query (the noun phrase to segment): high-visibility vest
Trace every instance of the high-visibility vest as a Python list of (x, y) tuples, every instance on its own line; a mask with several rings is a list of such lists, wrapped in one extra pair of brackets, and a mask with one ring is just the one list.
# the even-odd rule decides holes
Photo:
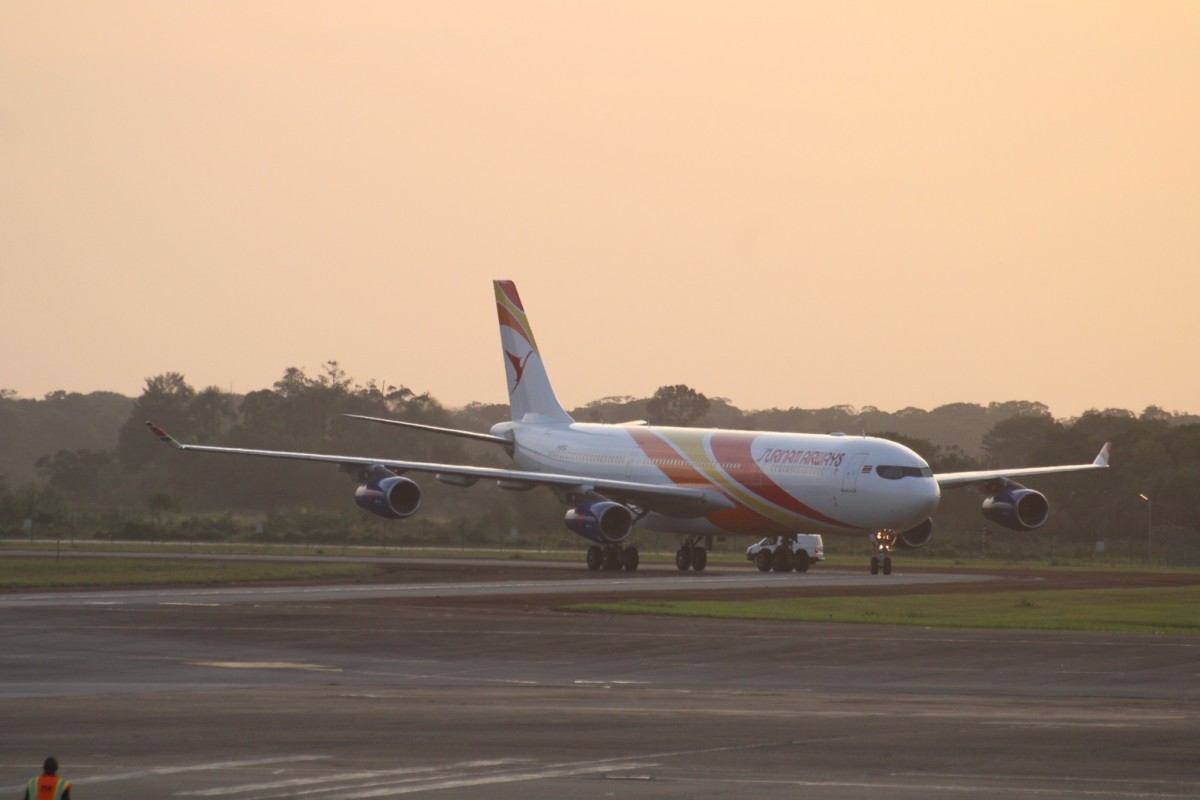
[(70, 782), (53, 775), (43, 775), (29, 781), (27, 789), (29, 800), (61, 800), (62, 794), (70, 788)]

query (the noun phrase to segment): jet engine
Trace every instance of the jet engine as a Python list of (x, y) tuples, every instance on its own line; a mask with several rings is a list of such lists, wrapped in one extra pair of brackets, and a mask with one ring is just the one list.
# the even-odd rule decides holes
[(1049, 503), (1043, 494), (1009, 481), (1002, 490), (986, 498), (982, 506), (982, 513), (988, 520), (1016, 531), (1025, 531), (1037, 529), (1045, 524), (1049, 516)]
[(618, 543), (627, 538), (632, 529), (634, 521), (632, 512), (626, 506), (610, 501), (601, 501), (577, 506), (567, 511), (564, 522), (569, 530), (589, 540), (601, 545)]
[(356, 503), (365, 510), (386, 518), (399, 519), (408, 517), (417, 511), (421, 502), (421, 491), (418, 485), (410, 479), (398, 476), (391, 476), (373, 480), (357, 488), (355, 496)]
[(929, 543), (932, 537), (933, 529), (933, 523), (932, 519), (928, 519), (915, 527), (903, 532), (897, 537), (896, 546), (902, 549), (914, 549), (922, 547)]

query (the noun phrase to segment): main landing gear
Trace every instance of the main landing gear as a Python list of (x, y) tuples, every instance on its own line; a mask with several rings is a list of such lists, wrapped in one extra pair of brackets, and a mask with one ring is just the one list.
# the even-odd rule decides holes
[(638, 551), (636, 547), (623, 547), (613, 544), (603, 546), (593, 545), (588, 548), (586, 559), (587, 567), (590, 571), (602, 570), (609, 571), (618, 571), (623, 569), (627, 571), (636, 571), (640, 560)]
[(886, 530), (877, 532), (871, 536), (871, 540), (875, 548), (876, 555), (872, 556), (870, 564), (870, 571), (872, 575), (878, 575), (882, 569), (883, 575), (890, 575), (892, 571), (892, 560), (890, 555), (894, 550), (898, 536), (895, 531)]
[(707, 551), (712, 548), (712, 537), (705, 537), (705, 547), (698, 544), (700, 536), (689, 536), (685, 538), (681, 537), (681, 545), (676, 554), (676, 565), (679, 571), (685, 572), (691, 569), (697, 572), (703, 571), (707, 563)]

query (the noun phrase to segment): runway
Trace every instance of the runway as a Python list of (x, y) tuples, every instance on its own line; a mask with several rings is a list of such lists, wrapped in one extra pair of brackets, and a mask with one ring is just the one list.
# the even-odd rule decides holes
[[(6, 721), (0, 757), (0, 792), (16, 796), (46, 754), (58, 756), (79, 800), (142, 796), (238, 800), (378, 798), (415, 794), (457, 798), (684, 797), (955, 798), (1176, 798), (1200, 796), (1200, 642), (1181, 637), (935, 631), (904, 628), (595, 616), (548, 612), (546, 595), (526, 614), (518, 602), (491, 603), (504, 580), (441, 580), (431, 596), (401, 584), (388, 596), (349, 592), (171, 594), (177, 591), (66, 593), (56, 602), (36, 603), (8, 594), (0, 607), (0, 707)], [(554, 575), (522, 584), (590, 584)], [(556, 586), (550, 603), (576, 594)], [(646, 582), (672, 579), (647, 572)], [(458, 606), (442, 603), (455, 590)]]
[[(896, 573), (885, 578), (870, 575), (864, 570), (851, 572), (815, 569), (803, 575), (770, 573), (763, 574), (749, 567), (717, 566), (703, 574), (681, 573), (673, 566), (647, 567), (635, 573), (585, 572), (578, 564), (486, 561), (472, 563), (471, 567), (489, 569), (495, 576), (486, 580), (431, 581), (307, 586), (242, 587), (208, 587), (176, 589), (99, 590), (0, 594), (0, 609), (31, 606), (142, 605), (189, 603), (252, 604), (274, 602), (326, 602), (360, 599), (515, 596), (528, 595), (626, 595), (638, 593), (697, 591), (719, 593), (723, 591), (793, 589), (798, 591), (835, 587), (876, 587), (885, 581), (894, 587), (986, 582), (989, 576), (929, 573)], [(462, 561), (436, 560), (433, 565), (462, 565)], [(419, 559), (392, 560), (392, 563), (414, 563)], [(573, 574), (569, 579), (558, 576), (569, 569)], [(304, 560), (322, 560), (308, 556)], [(336, 557), (327, 560), (347, 561)]]

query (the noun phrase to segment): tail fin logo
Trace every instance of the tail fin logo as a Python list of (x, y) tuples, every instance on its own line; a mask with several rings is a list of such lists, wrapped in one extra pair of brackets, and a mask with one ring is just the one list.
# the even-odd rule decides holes
[(534, 351), (530, 350), (522, 360), (505, 350), (504, 353), (514, 370), (515, 378), (513, 385), (510, 391), (510, 396), (515, 393), (520, 384), (523, 377), (526, 364)]

